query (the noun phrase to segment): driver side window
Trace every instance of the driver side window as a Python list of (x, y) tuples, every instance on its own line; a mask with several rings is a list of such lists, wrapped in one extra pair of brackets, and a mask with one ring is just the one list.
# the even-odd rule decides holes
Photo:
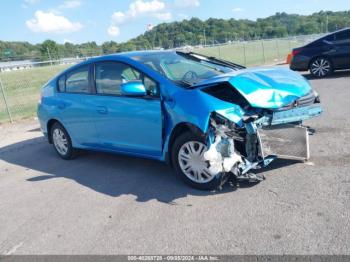
[(97, 94), (121, 95), (121, 84), (123, 84), (132, 81), (139, 81), (143, 83), (149, 96), (159, 97), (158, 87), (157, 83), (139, 71), (128, 65), (123, 63), (113, 62), (103, 62), (101, 63), (97, 63), (95, 67), (95, 76), (96, 90)]

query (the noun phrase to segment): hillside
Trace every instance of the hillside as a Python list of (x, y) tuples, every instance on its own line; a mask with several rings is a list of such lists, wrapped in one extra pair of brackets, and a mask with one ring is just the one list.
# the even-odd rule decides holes
[(306, 16), (294, 14), (278, 13), (270, 17), (258, 19), (254, 21), (249, 20), (223, 19), (211, 18), (204, 21), (197, 18), (193, 18), (189, 20), (184, 20), (180, 22), (164, 23), (158, 25), (141, 35), (124, 43), (118, 43), (111, 41), (98, 45), (94, 42), (90, 42), (76, 45), (68, 43), (62, 45), (49, 40), (41, 44), (33, 45), (26, 42), (6, 42), (0, 41), (0, 60), (33, 59), (37, 59), (44, 60), (50, 57), (53, 58), (79, 56), (88, 56), (112, 53), (133, 50), (159, 48), (170, 48), (188, 45), (193, 45), (219, 43), (230, 41), (273, 38), (300, 35), (329, 32), (346, 27), (350, 27), (350, 11), (335, 12), (325, 11), (322, 11)]

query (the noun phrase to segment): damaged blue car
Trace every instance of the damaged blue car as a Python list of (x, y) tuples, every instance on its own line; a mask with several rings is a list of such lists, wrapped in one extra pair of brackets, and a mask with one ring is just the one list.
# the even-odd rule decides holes
[(265, 167), (277, 157), (304, 160), (309, 159), (309, 129), (302, 124), (303, 120), (319, 116), (322, 112), (319, 96), (302, 76), (286, 68), (255, 68), (247, 69), (235, 63), (191, 52), (169, 51), (147, 51), (115, 54), (87, 60), (66, 70), (52, 79), (43, 87), (38, 109), (38, 116), (43, 133), (53, 145), (59, 156), (65, 159), (73, 158), (77, 149), (83, 149), (118, 153), (166, 161), (172, 166), (177, 176), (192, 187), (209, 190), (219, 187), (229, 179), (244, 180), (254, 182), (262, 180), (263, 176), (252, 170)]

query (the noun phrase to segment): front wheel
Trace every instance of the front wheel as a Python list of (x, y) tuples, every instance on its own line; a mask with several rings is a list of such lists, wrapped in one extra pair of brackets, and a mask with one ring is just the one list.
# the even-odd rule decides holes
[(309, 68), (310, 70), (311, 75), (312, 75), (319, 78), (325, 77), (329, 75), (333, 72), (333, 68), (332, 64), (328, 58), (322, 57), (321, 57), (314, 59), (311, 63)]
[(209, 172), (209, 162), (204, 159), (204, 154), (207, 150), (207, 146), (205, 144), (204, 139), (192, 133), (187, 132), (183, 134), (177, 138), (172, 148), (172, 161), (174, 169), (176, 175), (186, 183), (191, 186), (197, 189), (204, 190), (211, 190), (215, 189), (221, 185), (222, 181), (223, 174), (218, 174), (214, 175)]

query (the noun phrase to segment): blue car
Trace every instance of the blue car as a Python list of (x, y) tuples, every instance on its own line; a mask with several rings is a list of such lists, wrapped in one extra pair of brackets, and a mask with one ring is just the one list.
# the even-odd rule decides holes
[(308, 137), (311, 129), (302, 125), (302, 121), (320, 115), (322, 111), (318, 95), (301, 75), (286, 68), (254, 68), (248, 69), (231, 62), (190, 52), (170, 51), (146, 51), (122, 53), (90, 59), (68, 69), (56, 76), (43, 87), (38, 109), (38, 116), (43, 133), (53, 145), (58, 155), (64, 159), (72, 159), (78, 149), (82, 149), (125, 154), (168, 162), (173, 168), (176, 175), (189, 185), (198, 189), (211, 190), (221, 186), (230, 179), (257, 182), (265, 178), (256, 169), (265, 167), (277, 157), (304, 160), (309, 159), (309, 150)]

